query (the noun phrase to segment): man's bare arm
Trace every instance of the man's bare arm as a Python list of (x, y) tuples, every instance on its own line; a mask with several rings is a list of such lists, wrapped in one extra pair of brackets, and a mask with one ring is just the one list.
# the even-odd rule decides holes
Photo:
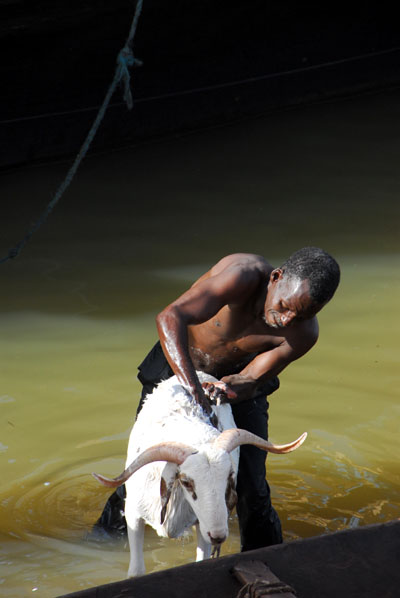
[(224, 305), (239, 303), (245, 301), (258, 285), (260, 281), (260, 274), (258, 270), (247, 269), (235, 264), (228, 267), (219, 273), (199, 281), (175, 301), (165, 308), (157, 317), (157, 325), (161, 344), (168, 361), (179, 381), (202, 406), (209, 405), (205, 400), (204, 392), (199, 381), (189, 354), (188, 339), (188, 326), (202, 323), (212, 318)]
[(292, 362), (296, 360), (311, 349), (318, 339), (318, 323), (315, 317), (310, 320), (300, 322), (292, 328), (284, 341), (277, 347), (261, 354), (256, 357), (238, 374), (223, 377), (222, 382), (226, 383), (232, 391), (236, 394), (236, 398), (229, 399), (229, 402), (233, 404), (252, 398), (259, 386), (276, 376), (281, 372)]

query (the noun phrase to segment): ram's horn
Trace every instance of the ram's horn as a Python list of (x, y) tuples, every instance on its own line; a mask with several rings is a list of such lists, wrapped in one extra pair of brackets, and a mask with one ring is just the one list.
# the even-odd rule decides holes
[(105, 486), (112, 487), (118, 487), (127, 481), (131, 475), (147, 464), (157, 461), (165, 461), (174, 463), (181, 465), (189, 455), (197, 452), (193, 447), (177, 442), (164, 442), (150, 447), (144, 451), (117, 477), (113, 479), (107, 478), (99, 474), (93, 473), (92, 475), (101, 483)]
[(299, 447), (303, 443), (307, 436), (307, 433), (303, 433), (298, 439), (290, 443), (282, 445), (277, 445), (265, 440), (258, 436), (246, 430), (240, 429), (230, 429), (222, 432), (218, 438), (214, 441), (214, 445), (224, 450), (229, 453), (240, 445), (249, 444), (257, 446), (257, 447), (266, 451), (279, 454), (291, 452)]

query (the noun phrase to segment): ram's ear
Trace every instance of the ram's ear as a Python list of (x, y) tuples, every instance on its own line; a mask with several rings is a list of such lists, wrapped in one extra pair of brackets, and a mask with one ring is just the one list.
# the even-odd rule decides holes
[(160, 523), (163, 524), (165, 519), (167, 506), (169, 501), (174, 483), (178, 475), (179, 469), (177, 465), (173, 463), (167, 462), (163, 470), (160, 482), (161, 511)]
[(234, 473), (232, 471), (229, 475), (227, 482), (227, 486), (226, 490), (225, 497), (227, 508), (230, 513), (236, 505), (237, 501), (236, 485)]

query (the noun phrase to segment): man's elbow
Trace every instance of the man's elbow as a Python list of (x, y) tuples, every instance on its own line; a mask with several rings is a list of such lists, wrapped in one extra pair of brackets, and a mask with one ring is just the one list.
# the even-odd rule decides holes
[(312, 333), (313, 334), (308, 334), (301, 338), (294, 341), (288, 341), (284, 344), (286, 349), (284, 362), (282, 362), (282, 366), (279, 372), (274, 372), (277, 374), (281, 372), (286, 366), (302, 357), (311, 350), (313, 346), (317, 343), (319, 335), (317, 330)]
[(299, 354), (295, 357), (296, 359), (302, 355), (306, 353), (317, 343), (319, 336), (319, 327), (316, 318), (312, 321), (307, 323), (307, 325), (302, 332), (298, 340), (299, 342), (297, 346), (298, 352)]
[(319, 337), (319, 329), (318, 325), (315, 327), (314, 327), (309, 336), (309, 348), (308, 350), (312, 348), (317, 342)]
[(159, 331), (165, 331), (176, 328), (176, 327), (185, 322), (183, 316), (180, 311), (178, 307), (173, 304), (170, 304), (159, 313), (156, 317), (156, 324)]
[(167, 306), (167, 307), (157, 314), (156, 319), (157, 328), (160, 329), (164, 329), (167, 324), (173, 319), (174, 319), (174, 311), (175, 310), (171, 309), (171, 306)]
[(297, 351), (294, 351), (293, 357), (293, 361), (298, 359), (310, 351), (314, 346), (317, 342), (319, 337), (318, 330), (317, 332), (310, 335), (305, 339), (303, 339), (303, 343), (298, 347)]

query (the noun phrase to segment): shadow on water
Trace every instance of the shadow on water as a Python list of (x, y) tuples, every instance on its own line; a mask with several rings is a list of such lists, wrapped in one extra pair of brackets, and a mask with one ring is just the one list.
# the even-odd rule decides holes
[[(88, 159), (59, 206), (16, 261), (2, 265), (1, 359), (2, 381), (0, 407), (2, 412), (0, 518), (1, 577), (0, 594), (52, 596), (124, 578), (128, 559), (125, 545), (91, 546), (82, 539), (100, 512), (108, 493), (89, 476), (94, 471), (115, 475), (123, 468), (126, 444), (140, 392), (135, 369), (156, 339), (154, 315), (221, 256), (234, 251), (260, 252), (277, 265), (294, 250), (305, 245), (318, 245), (335, 254), (342, 266), (342, 282), (334, 301), (320, 313), (321, 336), (317, 347), (281, 375), (281, 388), (271, 400), (270, 433), (273, 440), (285, 442), (308, 430), (308, 441), (296, 454), (268, 457), (269, 480), (288, 540), (400, 517), (398, 465), (398, 322), (394, 309), (400, 300), (398, 267), (400, 94), (395, 92), (329, 104), (305, 107), (227, 127), (125, 151)], [(2, 196), (7, 198), (0, 241), (5, 254), (48, 201), (66, 171), (65, 163), (2, 174)], [(193, 538), (170, 542), (160, 539), (149, 529), (145, 546), (148, 571), (192, 561), (195, 551)], [(236, 517), (232, 517), (230, 537), (222, 553), (239, 550)]]

